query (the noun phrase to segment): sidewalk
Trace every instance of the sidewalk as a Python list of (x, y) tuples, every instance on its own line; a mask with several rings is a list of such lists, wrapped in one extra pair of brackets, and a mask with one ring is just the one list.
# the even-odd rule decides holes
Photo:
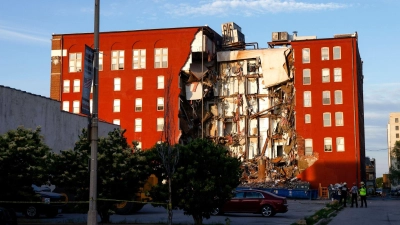
[(391, 225), (400, 224), (400, 212), (399, 208), (400, 204), (400, 198), (393, 198), (389, 196), (385, 198), (375, 197), (367, 197), (368, 208), (360, 208), (360, 200), (358, 203), (358, 208), (354, 207), (350, 209), (350, 204), (345, 208), (340, 211), (328, 224), (331, 225), (356, 224), (371, 225)]

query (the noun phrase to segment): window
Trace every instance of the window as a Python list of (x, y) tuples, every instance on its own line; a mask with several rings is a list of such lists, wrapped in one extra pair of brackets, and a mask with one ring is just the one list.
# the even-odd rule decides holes
[(135, 120), (135, 132), (141, 132), (142, 130), (142, 119), (138, 118), (136, 119)]
[(114, 91), (120, 91), (121, 89), (121, 78), (114, 78)]
[(324, 151), (327, 152), (332, 152), (332, 138), (324, 138)]
[(306, 85), (311, 84), (311, 78), (310, 69), (303, 69), (303, 85)]
[(69, 72), (81, 72), (82, 68), (82, 53), (70, 53), (69, 56)]
[(63, 101), (63, 111), (69, 111), (69, 101)]
[(305, 123), (311, 123), (311, 115), (309, 114), (305, 114)]
[(330, 91), (323, 91), (323, 105), (329, 105), (331, 104), (330, 95)]
[(103, 70), (103, 51), (100, 51), (99, 54), (98, 58), (99, 56), (99, 65), (98, 70), (101, 71)]
[(310, 49), (308, 48), (303, 48), (302, 51), (302, 62), (305, 63), (310, 63)]
[(120, 99), (114, 99), (113, 112), (120, 112)]
[(321, 60), (329, 60), (329, 48), (327, 47), (322, 47), (321, 50)]
[(158, 76), (157, 79), (157, 88), (160, 89), (164, 89), (164, 76)]
[(335, 90), (334, 94), (335, 96), (335, 104), (343, 104), (342, 93), (342, 91), (340, 90)]
[(330, 127), (331, 125), (331, 113), (323, 113), (323, 126), (326, 127)]
[(311, 107), (311, 91), (305, 91), (304, 94), (304, 107)]
[(133, 69), (145, 69), (146, 67), (146, 50), (144, 49), (134, 49), (133, 52)]
[(74, 81), (73, 92), (80, 92), (80, 80), (79, 79), (75, 79)]
[(118, 125), (120, 125), (120, 119), (114, 119), (113, 122), (113, 124)]
[(344, 137), (337, 137), (336, 140), (337, 151), (340, 152), (345, 150), (344, 145)]
[(123, 70), (124, 68), (124, 51), (122, 50), (118, 50), (116, 51), (112, 51), (111, 68), (111, 70)]
[(395, 126), (395, 130), (399, 130), (399, 126)]
[(322, 81), (323, 83), (330, 82), (330, 70), (326, 68), (324, 69), (322, 69)]
[(64, 80), (63, 85), (63, 93), (69, 93), (70, 91), (70, 80)]
[(395, 123), (398, 123), (399, 121), (399, 119), (397, 118), (395, 118)]
[(341, 59), (341, 48), (340, 46), (336, 46), (334, 47), (333, 48), (333, 60), (337, 60)]
[(157, 97), (157, 111), (163, 111), (164, 109), (164, 99), (163, 97), (159, 97), (158, 99)]
[(137, 141), (137, 144), (136, 149), (141, 149), (142, 147), (142, 142)]
[(143, 81), (142, 77), (136, 77), (136, 90), (142, 90), (143, 88)]
[(164, 118), (157, 118), (157, 131), (163, 131), (164, 123)]
[(313, 155), (313, 148), (312, 139), (305, 139), (305, 155)]
[(341, 82), (342, 80), (342, 69), (340, 68), (334, 68), (334, 82)]
[(137, 112), (141, 112), (142, 110), (142, 98), (136, 98), (135, 101), (135, 111)]
[(396, 138), (399, 138), (399, 133), (396, 133)]
[(335, 125), (338, 126), (344, 126), (343, 113), (344, 112), (335, 112)]
[(79, 113), (80, 111), (80, 101), (73, 101), (73, 113)]
[(154, 68), (168, 68), (168, 48), (156, 48), (155, 51), (155, 55)]

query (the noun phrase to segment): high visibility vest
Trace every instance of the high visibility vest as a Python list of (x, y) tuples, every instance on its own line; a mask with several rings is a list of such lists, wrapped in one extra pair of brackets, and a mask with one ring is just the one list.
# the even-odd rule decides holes
[(366, 188), (365, 187), (361, 187), (360, 190), (360, 196), (366, 196)]

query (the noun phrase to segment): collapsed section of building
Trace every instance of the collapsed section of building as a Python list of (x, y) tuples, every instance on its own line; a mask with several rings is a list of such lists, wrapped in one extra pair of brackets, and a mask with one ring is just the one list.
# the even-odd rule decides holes
[[(199, 55), (192, 52), (191, 56), (181, 72), (181, 82), (185, 84), (180, 96), (180, 125), (182, 132), (181, 141), (185, 142), (195, 137), (201, 136), (224, 146), (229, 150), (231, 155), (241, 159), (244, 171), (242, 178), (242, 185), (263, 187), (276, 186), (290, 187), (298, 174), (310, 166), (318, 159), (317, 155), (306, 156), (304, 152), (304, 140), (296, 134), (295, 123), (295, 108), (294, 67), (293, 50), (288, 47), (259, 49), (257, 43), (246, 43), (240, 27), (233, 23), (222, 24), (222, 48), (217, 52), (213, 50), (212, 43), (206, 35), (202, 35), (200, 30), (192, 45), (192, 49), (200, 40), (209, 51), (202, 51)], [(254, 49), (246, 49), (251, 45)]]

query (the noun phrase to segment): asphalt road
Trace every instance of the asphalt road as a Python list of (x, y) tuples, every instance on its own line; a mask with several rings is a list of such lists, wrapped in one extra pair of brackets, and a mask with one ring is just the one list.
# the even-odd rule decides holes
[[(233, 225), (252, 224), (267, 224), (286, 225), (291, 224), (307, 216), (311, 216), (317, 211), (323, 208), (330, 200), (294, 200), (288, 199), (289, 211), (282, 214), (277, 214), (273, 217), (263, 217), (259, 214), (226, 214), (218, 216), (213, 216), (209, 219), (204, 219), (202, 224), (229, 224)], [(138, 212), (132, 215), (112, 215), (110, 218), (111, 222), (115, 224), (159, 224), (166, 223), (168, 218), (167, 212), (164, 208), (150, 206), (152, 205), (147, 204)], [(22, 214), (18, 214), (18, 220), (19, 224), (36, 224), (85, 224), (87, 220), (87, 214), (60, 214), (55, 218), (40, 217), (39, 219), (25, 219)], [(173, 219), (173, 223), (182, 225), (189, 224), (193, 224), (193, 218), (190, 216), (184, 215), (182, 210), (174, 210)], [(228, 219), (230, 223), (226, 223)]]

